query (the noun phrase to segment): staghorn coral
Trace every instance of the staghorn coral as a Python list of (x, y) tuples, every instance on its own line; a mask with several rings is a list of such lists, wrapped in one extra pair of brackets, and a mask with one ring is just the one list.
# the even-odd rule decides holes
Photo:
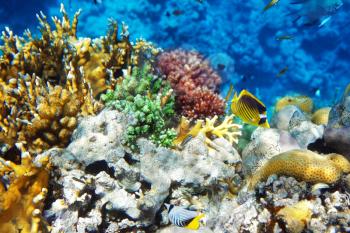
[(5, 97), (1, 119), (2, 125), (2, 130), (0, 133), (0, 141), (8, 145), (9, 148), (13, 147), (16, 141), (22, 142), (30, 153), (36, 154), (41, 152), (54, 146), (62, 147), (66, 146), (73, 131), (77, 124), (77, 117), (87, 115), (93, 114), (99, 110), (100, 106), (93, 98), (91, 90), (83, 77), (71, 67), (66, 83), (63, 87), (58, 85), (53, 87), (49, 82), (45, 83), (38, 77), (26, 75), (16, 80), (16, 86), (13, 90), (14, 96), (9, 95)]
[(326, 107), (324, 108), (319, 109), (313, 113), (311, 120), (314, 124), (321, 125), (327, 125), (328, 123), (329, 114), (331, 109), (332, 108)]
[(197, 120), (194, 126), (190, 129), (190, 122), (183, 116), (181, 120), (177, 130), (178, 134), (177, 138), (173, 142), (175, 146), (179, 146), (189, 137), (193, 138), (200, 134), (204, 134), (205, 138), (205, 141), (208, 146), (212, 146), (213, 144), (212, 137), (221, 138), (225, 138), (231, 145), (234, 143), (238, 144), (238, 139), (241, 134), (241, 130), (242, 126), (238, 124), (233, 123), (233, 119), (234, 115), (233, 114), (229, 116), (226, 116), (222, 122), (218, 126), (216, 123), (218, 116), (214, 116), (213, 118), (206, 118), (205, 121), (201, 120)]
[(37, 15), (40, 25), (41, 37), (33, 38), (29, 30), (25, 32), (25, 37), (16, 36), (8, 27), (2, 34), (3, 44), (0, 48), (0, 142), (3, 157), (14, 146), (15, 141), (21, 141), (30, 152), (35, 154), (54, 146), (62, 147), (67, 145), (70, 136), (76, 125), (78, 117), (96, 113), (100, 108), (98, 102), (93, 98), (108, 89), (114, 88), (117, 82), (117, 78), (122, 75), (122, 70), (133, 65), (140, 65), (145, 58), (151, 59), (160, 51), (151, 44), (139, 39), (133, 47), (129, 40), (129, 34), (126, 25), (122, 24), (121, 38), (118, 37), (118, 25), (115, 21), (111, 21), (109, 30), (106, 36), (92, 40), (88, 38), (76, 38), (79, 10), (71, 22), (62, 4), (61, 7), (62, 19), (52, 18), (55, 29), (52, 28), (44, 14)]
[(340, 154), (331, 154), (323, 156), (308, 150), (295, 149), (285, 152), (275, 156), (268, 161), (253, 174), (248, 183), (250, 188), (254, 188), (257, 183), (262, 180), (266, 180), (272, 174), (292, 176), (307, 182), (318, 183), (326, 183), (330, 184), (338, 181), (343, 173), (350, 173), (350, 162)]
[(131, 51), (132, 47), (129, 41), (127, 27), (123, 24), (121, 40), (117, 37), (118, 31), (118, 26), (116, 22), (111, 21), (109, 30), (107, 36), (91, 41), (90, 37), (78, 39), (76, 35), (77, 31), (78, 18), (80, 11), (75, 14), (72, 23), (63, 6), (61, 4), (62, 21), (56, 17), (52, 18), (56, 30), (52, 30), (47, 18), (43, 13), (37, 16), (40, 23), (41, 38), (33, 38), (29, 31), (25, 31), (26, 38), (16, 36), (7, 28), (2, 34), (4, 44), (0, 49), (4, 55), (0, 59), (0, 65), (1, 69), (0, 78), (2, 84), (6, 84), (11, 78), (17, 78), (17, 73), (26, 74), (35, 74), (43, 79), (44, 83), (48, 81), (55, 84), (64, 84), (67, 79), (68, 72), (66, 68), (71, 63), (76, 70), (83, 66), (86, 80), (90, 83), (94, 96), (107, 89), (114, 81), (115, 77), (120, 69), (124, 68), (131, 64)]
[(224, 112), (225, 104), (223, 99), (216, 93), (221, 82), (221, 78), (217, 75), (206, 60), (199, 54), (195, 52), (190, 52), (179, 50), (174, 50), (174, 51), (162, 53), (159, 57), (158, 62), (158, 66), (163, 74), (165, 74), (175, 92), (176, 98), (176, 109), (180, 114), (193, 119), (203, 119), (207, 117), (212, 117), (216, 115), (222, 115)]
[(149, 136), (150, 140), (156, 144), (167, 147), (171, 146), (176, 134), (174, 130), (168, 127), (170, 122), (169, 120), (174, 113), (173, 107), (174, 105), (174, 97), (172, 94), (172, 90), (168, 84), (154, 75), (153, 75), (150, 64), (146, 64), (141, 68), (134, 67), (130, 75), (126, 75), (121, 83), (117, 84), (115, 91), (110, 91), (103, 95), (102, 96), (102, 100), (108, 105), (131, 116), (132, 118), (126, 130), (124, 140), (126, 145), (130, 147), (133, 150), (137, 150), (136, 141), (139, 137), (144, 137)]
[(304, 96), (286, 96), (280, 99), (279, 99), (275, 105), (275, 111), (278, 112), (288, 105), (292, 105), (296, 106), (303, 111), (307, 113), (311, 113), (313, 109), (313, 101), (310, 97)]
[(14, 233), (16, 232), (31, 233), (42, 232), (47, 226), (41, 216), (41, 213), (44, 206), (44, 202), (47, 192), (50, 164), (47, 156), (37, 157), (34, 161), (28, 152), (25, 152), (21, 144), (16, 144), (22, 151), (21, 160), (21, 164), (17, 164), (0, 158), (0, 172), (2, 183), (0, 186), (0, 232)]

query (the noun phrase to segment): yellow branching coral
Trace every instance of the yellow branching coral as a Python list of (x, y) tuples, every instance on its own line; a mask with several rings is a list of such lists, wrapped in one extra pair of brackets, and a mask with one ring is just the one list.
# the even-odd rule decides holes
[(194, 126), (190, 130), (190, 122), (184, 117), (182, 117), (178, 129), (178, 136), (174, 141), (174, 145), (179, 146), (186, 138), (191, 137), (196, 137), (199, 133), (203, 133), (206, 138), (206, 143), (209, 147), (212, 142), (212, 137), (219, 137), (224, 138), (231, 143), (238, 143), (238, 138), (241, 134), (240, 130), (242, 127), (241, 125), (233, 123), (233, 119), (234, 115), (230, 115), (225, 117), (225, 118), (219, 125), (215, 125), (218, 118), (218, 116), (214, 116), (212, 119), (206, 118), (205, 122), (202, 120), (197, 120)]
[(92, 40), (88, 38), (77, 38), (78, 11), (71, 22), (62, 4), (61, 8), (62, 18), (52, 17), (54, 27), (51, 26), (43, 13), (37, 15), (40, 25), (41, 37), (34, 39), (29, 31), (25, 31), (25, 37), (16, 37), (8, 27), (2, 34), (3, 46), (0, 46), (0, 92), (0, 145), (11, 149), (18, 140), (23, 143), (30, 153), (39, 153), (46, 149), (56, 146), (61, 147), (66, 145), (72, 132), (76, 126), (78, 117), (82, 115), (95, 114), (99, 109), (98, 103), (92, 98), (108, 89), (113, 89), (123, 70), (133, 65), (138, 65), (144, 57), (153, 56), (159, 51), (152, 44), (140, 39), (134, 46), (130, 42), (127, 27), (123, 23), (119, 38), (118, 23), (111, 20), (109, 30), (106, 36)]
[(3, 100), (5, 104), (1, 107), (3, 110), (1, 114), (0, 120), (2, 127), (0, 134), (0, 142), (5, 143), (12, 147), (17, 140), (23, 143), (30, 153), (39, 153), (54, 146), (63, 147), (67, 144), (71, 134), (77, 125), (77, 116), (94, 114), (100, 107), (98, 103), (94, 99), (88, 84), (82, 76), (71, 67), (65, 86), (53, 86), (48, 82), (44, 84), (39, 77), (26, 75), (13, 81), (12, 90), (13, 94), (3, 95)]
[(338, 154), (320, 155), (308, 150), (297, 149), (285, 152), (275, 156), (268, 161), (253, 174), (249, 181), (249, 187), (254, 188), (257, 183), (262, 180), (266, 180), (269, 176), (273, 174), (291, 176), (304, 181), (314, 183), (324, 183), (331, 184), (338, 181), (343, 173), (350, 173), (350, 162), (344, 157)]
[[(33, 233), (42, 232), (41, 230), (46, 226), (42, 219), (41, 214), (44, 204), (44, 200), (46, 196), (48, 184), (50, 164), (47, 157), (38, 158), (34, 163), (29, 153), (22, 151), (21, 164), (16, 164), (10, 161), (7, 161), (0, 157), (0, 175), (2, 182), (0, 185), (0, 232), (13, 233), (21, 232), (24, 233)], [(23, 147), (19, 144), (17, 146), (23, 149)]]

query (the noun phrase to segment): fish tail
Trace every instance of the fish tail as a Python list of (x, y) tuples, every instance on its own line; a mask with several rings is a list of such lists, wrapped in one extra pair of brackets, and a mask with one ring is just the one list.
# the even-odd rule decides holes
[(193, 230), (198, 230), (200, 225), (199, 221), (206, 215), (204, 213), (200, 213), (202, 214), (197, 215), (189, 224), (185, 226), (185, 228)]

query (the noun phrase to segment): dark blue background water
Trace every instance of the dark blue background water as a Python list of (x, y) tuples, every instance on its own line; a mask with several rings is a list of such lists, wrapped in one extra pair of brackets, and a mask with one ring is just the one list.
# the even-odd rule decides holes
[[(0, 9), (0, 29), (8, 26), (17, 34), (21, 35), (26, 27), (37, 34), (38, 23), (35, 16), (41, 9), (47, 16), (59, 15), (60, 2), (64, 3), (68, 13), (72, 16), (77, 9), (82, 8), (82, 12), (79, 23), (79, 36), (86, 37), (98, 37), (106, 33), (108, 18), (113, 18), (128, 25), (133, 40), (141, 37), (151, 41), (166, 50), (175, 48), (194, 49), (199, 51), (212, 61), (213, 66), (217, 68), (220, 63), (226, 66), (223, 70), (218, 70), (224, 80), (222, 89), (224, 94), (229, 84), (233, 83), (237, 90), (245, 88), (259, 96), (268, 105), (272, 105), (279, 96), (296, 93), (305, 94), (314, 98), (318, 106), (329, 105), (333, 101), (335, 96), (339, 96), (345, 87), (350, 81), (350, 3), (346, 2), (323, 28), (297, 26), (292, 22), (296, 15), (288, 15), (293, 11), (297, 10), (297, 6), (293, 6), (286, 1), (264, 13), (261, 11), (268, 1), (204, 0), (202, 4), (195, 0), (171, 0), (167, 1), (153, 0), (102, 0), (102, 4), (94, 4), (92, 0), (61, 1), (51, 0), (47, 1), (33, 0), (22, 1), (18, 0), (7, 1), (1, 0)], [(296, 39), (279, 41), (274, 38), (279, 35), (293, 35)], [(276, 74), (288, 65), (289, 69), (284, 76), (277, 78)]]

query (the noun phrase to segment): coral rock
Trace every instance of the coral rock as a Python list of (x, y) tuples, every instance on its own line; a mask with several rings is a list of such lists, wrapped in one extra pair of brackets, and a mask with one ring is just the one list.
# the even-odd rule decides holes
[(345, 93), (343, 97), (335, 106), (333, 106), (329, 114), (329, 121), (324, 134), (324, 138), (327, 146), (334, 148), (338, 152), (345, 155), (350, 159), (350, 98), (349, 93)]
[(340, 154), (331, 154), (323, 156), (308, 150), (292, 150), (280, 154), (273, 157), (253, 174), (251, 180), (250, 187), (254, 187), (260, 180), (265, 180), (272, 174), (292, 176), (304, 181), (314, 183), (324, 183), (331, 184), (336, 182), (339, 180), (343, 173), (350, 173), (350, 162)]
[(300, 148), (297, 142), (287, 131), (275, 129), (271, 129), (257, 128), (251, 136), (251, 141), (245, 148), (242, 153), (243, 166), (243, 170), (246, 175), (254, 174), (254, 172), (271, 158), (281, 153), (294, 149), (298, 149)]

